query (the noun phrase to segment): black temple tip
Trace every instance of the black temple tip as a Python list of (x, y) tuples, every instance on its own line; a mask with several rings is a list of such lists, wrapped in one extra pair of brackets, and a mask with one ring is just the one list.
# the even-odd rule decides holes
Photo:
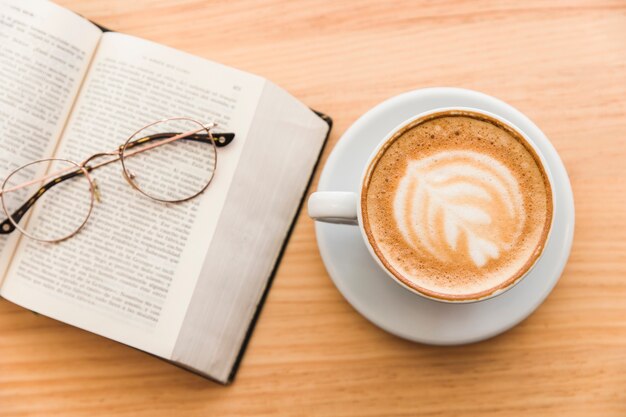
[(223, 147), (228, 145), (233, 141), (235, 137), (235, 133), (212, 133), (212, 135), (215, 141), (217, 147)]

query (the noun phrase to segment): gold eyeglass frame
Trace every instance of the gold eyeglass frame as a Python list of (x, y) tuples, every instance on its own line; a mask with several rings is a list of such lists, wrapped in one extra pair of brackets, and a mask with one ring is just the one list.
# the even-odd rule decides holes
[[(217, 141), (210, 130), (217, 127), (217, 123), (213, 122), (205, 124), (188, 117), (174, 117), (159, 120), (144, 126), (130, 135), (123, 145), (112, 151), (93, 154), (80, 163), (68, 159), (58, 158), (47, 158), (30, 162), (10, 172), (3, 182), (0, 188), (0, 198), (2, 206), (8, 220), (18, 232), (36, 241), (47, 243), (58, 243), (73, 237), (83, 229), (91, 216), (96, 200), (100, 201), (100, 192), (96, 181), (89, 172), (120, 160), (122, 167), (122, 174), (126, 181), (132, 188), (154, 201), (164, 203), (182, 203), (194, 199), (206, 191), (213, 179), (217, 169), (218, 151), (217, 153), (218, 142), (222, 147), (231, 142), (226, 140), (226, 135), (235, 138), (233, 133), (219, 133)], [(125, 159), (163, 145), (197, 134), (202, 131), (206, 131), (208, 141), (212, 146), (215, 157), (212, 171), (205, 185), (197, 193), (181, 199), (169, 200), (155, 197), (144, 190), (134, 181), (135, 176), (128, 168)], [(7, 206), (4, 195), (11, 192), (36, 184), (56, 178), (59, 183), (59, 175), (74, 173), (84, 176), (89, 183), (90, 199), (88, 211), (82, 223), (71, 233), (60, 238), (52, 239), (42, 239), (32, 234), (19, 225), (21, 218), (16, 221)], [(198, 129), (181, 133), (127, 153), (131, 145), (141, 144), (143, 138), (135, 139), (139, 133), (155, 125), (170, 121), (188, 121), (198, 125)], [(72, 166), (29, 181), (7, 189), (8, 182), (13, 175), (27, 167), (41, 162), (63, 162), (68, 163)], [(87, 165), (92, 159), (109, 155), (112, 159), (91, 166)], [(21, 216), (24, 213), (17, 213)]]

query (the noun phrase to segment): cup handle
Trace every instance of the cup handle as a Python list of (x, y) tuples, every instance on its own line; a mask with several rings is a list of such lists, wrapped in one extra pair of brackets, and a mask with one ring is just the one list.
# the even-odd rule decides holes
[(316, 192), (311, 195), (308, 200), (308, 213), (311, 218), (317, 221), (336, 224), (341, 224), (358, 225), (357, 206), (357, 194), (350, 192)]

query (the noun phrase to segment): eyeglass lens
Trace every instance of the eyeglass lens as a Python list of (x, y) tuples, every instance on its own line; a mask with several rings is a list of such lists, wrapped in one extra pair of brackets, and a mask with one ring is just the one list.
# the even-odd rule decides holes
[[(56, 159), (33, 162), (18, 169), (10, 174), (4, 182), (2, 189), (1, 204), (6, 218), (10, 220), (13, 226), (28, 236), (37, 240), (49, 242), (60, 241), (72, 236), (83, 226), (90, 214), (93, 203), (93, 192), (89, 178), (85, 170), (73, 162)], [(61, 172), (61, 174), (53, 176), (21, 188), (12, 191), (10, 190), (42, 176), (46, 172)]]
[[(156, 123), (145, 128), (134, 134), (123, 149), (122, 159), (125, 172), (128, 179), (139, 191), (154, 199), (167, 202), (183, 201), (192, 198), (202, 192), (208, 185), (212, 179), (215, 171), (217, 160), (216, 146), (211, 137), (199, 122), (190, 119), (178, 118)], [(167, 139), (179, 134), (194, 131), (198, 132), (178, 140), (167, 142)]]

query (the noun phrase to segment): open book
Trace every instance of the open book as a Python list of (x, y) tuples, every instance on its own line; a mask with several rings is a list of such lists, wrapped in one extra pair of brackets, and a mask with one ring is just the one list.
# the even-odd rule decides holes
[[(329, 130), (329, 120), (325, 120), (283, 90), (262, 78), (129, 35), (101, 31), (97, 26), (71, 12), (45, 0), (0, 0), (0, 178), (31, 160), (54, 157), (81, 161), (91, 154), (117, 148), (132, 132), (151, 122), (171, 116), (187, 116), (205, 122), (216, 121), (223, 131), (235, 132), (236, 141), (220, 150), (220, 168), (207, 191), (196, 199), (174, 206), (152, 202), (135, 192), (125, 183), (118, 163), (98, 169), (97, 176), (103, 198), (85, 228), (72, 239), (56, 244), (41, 243), (14, 233), (0, 236), (0, 296), (34, 311), (150, 353), (223, 383), (228, 382), (301, 202)], [(36, 209), (31, 220), (47, 216)]]

